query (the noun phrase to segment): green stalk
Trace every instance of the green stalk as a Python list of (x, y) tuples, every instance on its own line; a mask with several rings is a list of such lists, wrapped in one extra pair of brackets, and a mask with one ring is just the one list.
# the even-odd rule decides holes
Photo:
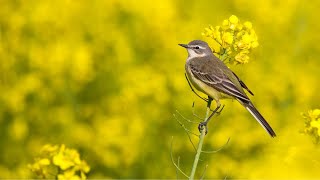
[[(195, 157), (193, 165), (189, 179), (189, 180), (193, 180), (194, 178), (197, 167), (202, 149), (204, 138), (206, 134), (206, 127), (205, 127), (201, 129), (201, 132), (199, 141), (196, 154)], [(210, 97), (208, 100), (207, 106), (207, 110), (206, 112), (205, 123), (208, 119), (210, 114), (210, 108), (212, 100)]]

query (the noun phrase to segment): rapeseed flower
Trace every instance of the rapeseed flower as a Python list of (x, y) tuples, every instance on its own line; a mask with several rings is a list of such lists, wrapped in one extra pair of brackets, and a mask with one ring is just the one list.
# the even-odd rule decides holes
[(244, 64), (249, 62), (249, 54), (251, 50), (259, 45), (257, 35), (252, 27), (252, 23), (248, 21), (241, 23), (237, 16), (233, 15), (227, 19), (223, 21), (221, 26), (216, 26), (214, 27), (210, 26), (206, 28), (204, 33), (201, 33), (205, 36), (213, 39), (220, 45), (220, 49), (214, 51), (222, 61), (229, 63), (238, 64)]

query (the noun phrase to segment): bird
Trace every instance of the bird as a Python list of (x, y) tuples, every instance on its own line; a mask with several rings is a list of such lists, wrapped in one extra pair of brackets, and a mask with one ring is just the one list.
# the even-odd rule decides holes
[(188, 55), (186, 62), (185, 67), (186, 74), (188, 79), (195, 88), (199, 91), (207, 95), (211, 99), (216, 101), (217, 106), (216, 110), (220, 108), (220, 99), (235, 99), (250, 112), (250, 113), (260, 124), (269, 134), (272, 137), (277, 137), (274, 131), (265, 119), (255, 107), (245, 92), (244, 89), (252, 95), (254, 95), (245, 84), (244, 82), (240, 80), (238, 76), (230, 69), (218, 58), (214, 55), (211, 49), (207, 43), (201, 40), (194, 40), (186, 44), (177, 44), (187, 49)]

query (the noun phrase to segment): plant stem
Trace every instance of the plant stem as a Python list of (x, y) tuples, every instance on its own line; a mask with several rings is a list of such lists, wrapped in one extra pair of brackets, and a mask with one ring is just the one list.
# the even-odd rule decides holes
[[(193, 180), (195, 175), (196, 170), (202, 149), (204, 138), (206, 134), (206, 128), (202, 128), (201, 131), (200, 137), (198, 145), (197, 150), (194, 161), (193, 165), (189, 179), (189, 180)], [(208, 100), (207, 106), (207, 110), (206, 113), (205, 122), (209, 120), (208, 119), (210, 114), (210, 108), (212, 100), (210, 97)]]

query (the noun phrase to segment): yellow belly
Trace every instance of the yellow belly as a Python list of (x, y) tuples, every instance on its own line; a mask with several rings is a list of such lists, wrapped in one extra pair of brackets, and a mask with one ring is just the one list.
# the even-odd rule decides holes
[(209, 86), (201, 81), (194, 77), (192, 73), (187, 71), (187, 76), (192, 85), (198, 90), (202, 92), (207, 95), (216, 100), (228, 98), (233, 98), (230, 96), (220, 92), (213, 88), (214, 87)]

